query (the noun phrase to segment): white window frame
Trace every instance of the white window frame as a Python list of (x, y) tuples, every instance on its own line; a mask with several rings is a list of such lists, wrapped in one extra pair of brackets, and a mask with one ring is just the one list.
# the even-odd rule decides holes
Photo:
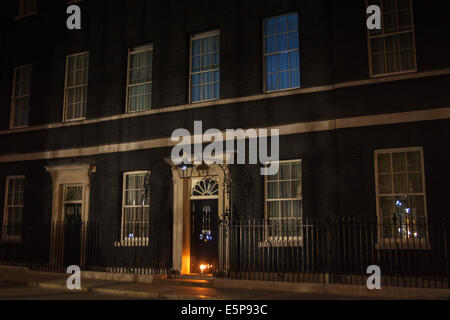
[(26, 9), (25, 2), (30, 0), (18, 0), (18, 13), (15, 19), (19, 19), (24, 18), (35, 15), (39, 12), (38, 11), (39, 0), (32, 0), (36, 2), (36, 7), (34, 11), (29, 12), (25, 12)]
[[(65, 78), (64, 95), (63, 118), (63, 122), (72, 122), (81, 121), (86, 119), (87, 107), (87, 102), (88, 94), (87, 92), (86, 98), (86, 108), (84, 117), (80, 117), (71, 119), (67, 119), (67, 109), (68, 105), (67, 101), (68, 97), (68, 90), (76, 88), (87, 87), (87, 91), (88, 91), (89, 87), (89, 74), (90, 64), (89, 66), (90, 58), (90, 52), (88, 51), (83, 51), (85, 52), (74, 53), (76, 54), (71, 54), (66, 56)], [(68, 87), (69, 63), (69, 58), (80, 56), (88, 54), (87, 71), (87, 79), (86, 84)]]
[[(152, 109), (153, 101), (153, 78), (154, 52), (154, 48), (153, 43), (149, 43), (144, 45), (140, 46), (133, 47), (128, 49), (127, 66), (127, 74), (126, 97), (126, 106), (125, 113), (138, 113), (147, 111)], [(145, 52), (152, 51), (152, 66), (151, 64), (152, 72), (152, 79), (151, 81), (134, 84), (130, 85), (130, 61), (131, 55), (136, 54), (144, 53)], [(145, 109), (134, 111), (130, 111), (129, 101), (129, 97), (130, 87), (144, 85), (148, 84), (152, 85), (151, 99), (150, 104), (150, 109)]]
[[(33, 72), (32, 68), (32, 64), (28, 64), (26, 65), (22, 65), (15, 68), (14, 67), (13, 81), (13, 85), (11, 99), (11, 104), (10, 125), (10, 129), (16, 129), (25, 128), (29, 126), (29, 117), (30, 107), (30, 103), (29, 101), (28, 110), (28, 117), (27, 115), (28, 120), (26, 124), (15, 126), (16, 112), (16, 100), (19, 99), (26, 98), (31, 99), (31, 94), (32, 76)], [(28, 80), (30, 83), (29, 87), (30, 91), (29, 93), (21, 96), (15, 96), (16, 88), (17, 71), (21, 69), (25, 69), (26, 68), (31, 68), (30, 75), (30, 79)]]
[[(190, 42), (189, 65), (189, 103), (192, 104), (202, 103), (204, 102), (220, 100), (221, 81), (220, 77), (221, 67), (221, 61), (220, 57), (222, 49), (220, 45), (218, 55), (219, 53), (219, 67), (216, 69), (207, 70), (207, 71), (192, 72), (192, 63), (193, 55), (192, 57), (193, 47), (193, 41), (204, 38), (208, 38), (218, 36), (220, 44), (221, 34), (219, 29), (216, 30), (214, 30), (202, 33), (192, 34), (190, 36)], [(219, 71), (219, 97), (217, 98), (208, 99), (196, 101), (192, 101), (192, 76), (195, 74), (202, 74), (208, 72), (213, 72), (215, 71)]]
[[(430, 249), (429, 232), (427, 206), (424, 157), (423, 147), (405, 147), (403, 148), (394, 148), (375, 150), (374, 153), (374, 162), (376, 205), (376, 209), (378, 225), (377, 232), (377, 240), (376, 247), (379, 249), (418, 249), (416, 250)], [(393, 197), (404, 196), (412, 196), (410, 195), (423, 196), (424, 198), (424, 218), (425, 222), (426, 236), (421, 238), (396, 238), (383, 236), (383, 229), (382, 231), (383, 221), (379, 200), (379, 198), (389, 196)], [(392, 154), (397, 153), (406, 153), (409, 152), (420, 152), (421, 156), (422, 189), (421, 193), (405, 193), (379, 194), (379, 188), (378, 156), (379, 154), (390, 154), (392, 159)], [(392, 160), (391, 161), (391, 169), (390, 173), (393, 178), (393, 173)]]
[(7, 176), (6, 181), (5, 194), (4, 201), (4, 210), (2, 230), (2, 236), (1, 241), (3, 242), (7, 242), (20, 243), (22, 239), (22, 235), (8, 235), (6, 234), (7, 230), (8, 218), (8, 208), (13, 207), (23, 208), (22, 209), (22, 220), (21, 222), (23, 227), (23, 214), (24, 202), (20, 205), (8, 205), (8, 194), (9, 184), (11, 180), (19, 179), (23, 179), (23, 183), (24, 187), (23, 194), (25, 191), (25, 175), (18, 175), (16, 176)]
[[(417, 64), (415, 30), (414, 16), (413, 5), (412, 0), (409, 0), (410, 4), (411, 29), (407, 30), (397, 31), (384, 34), (384, 24), (383, 9), (382, 4), (384, 0), (381, 0), (381, 12), (382, 30), (381, 34), (371, 35), (371, 31), (367, 29), (368, 47), (369, 73), (371, 78), (376, 78), (397, 75), (417, 72)], [(390, 36), (404, 34), (406, 33), (412, 33), (413, 58), (414, 60), (414, 69), (393, 72), (389, 72), (378, 74), (374, 74), (373, 70), (372, 47), (371, 40), (377, 38), (386, 38)], [(385, 69), (387, 64), (386, 59), (386, 46), (384, 46), (383, 54), (385, 62)], [(369, 4), (369, 0), (366, 0), (366, 8)], [(397, 17), (397, 26), (398, 24), (398, 15)]]
[[(302, 192), (300, 198), (288, 198), (268, 199), (268, 181), (281, 181), (279, 180), (268, 180), (267, 176), (264, 177), (264, 201), (265, 219), (266, 223), (265, 228), (265, 241), (259, 244), (260, 247), (272, 247), (303, 246), (303, 159), (292, 159), (290, 160), (286, 160), (274, 161), (266, 163), (263, 165), (268, 166), (275, 163), (280, 164), (289, 163), (300, 162), (301, 166), (301, 176), (300, 180)], [(270, 236), (268, 223), (270, 219), (269, 214), (268, 203), (272, 201), (279, 201), (282, 200), (301, 200), (301, 204), (302, 216), (298, 219), (302, 228), (301, 235), (297, 236)], [(289, 181), (295, 180), (297, 179), (289, 179)], [(282, 218), (278, 219), (282, 221)]]
[[(268, 17), (262, 20), (262, 45), (263, 67), (263, 89), (264, 93), (270, 93), (286, 91), (295, 90), (301, 88), (301, 66), (299, 61), (299, 74), (300, 78), (298, 87), (292, 87), (281, 89), (269, 90), (267, 89), (266, 66), (266, 57), (270, 55), (280, 54), (286, 52), (293, 52), (297, 51), (299, 55), (299, 59), (300, 61), (300, 15), (296, 12), (289, 12), (289, 13)], [(293, 14), (297, 14), (298, 20), (298, 27), (297, 31), (298, 35), (298, 49), (290, 49), (282, 51), (279, 51), (275, 53), (266, 54), (265, 49), (266, 49), (265, 45), (265, 41), (266, 37), (264, 24), (266, 20), (281, 17), (292, 15)], [(291, 77), (289, 81), (291, 84)], [(287, 70), (290, 72), (291, 69)]]
[[(133, 247), (144, 246), (149, 246), (149, 235), (146, 237), (138, 237), (130, 239), (125, 233), (125, 207), (142, 207), (142, 204), (139, 205), (129, 206), (126, 205), (126, 177), (129, 175), (143, 174), (145, 180), (145, 175), (150, 171), (131, 171), (129, 172), (123, 172), (122, 200), (122, 206), (121, 229), (121, 236), (120, 243), (116, 242), (115, 245), (118, 246), (129, 246)], [(150, 198), (147, 203), (144, 207), (150, 209)], [(150, 225), (148, 230), (150, 232)], [(150, 224), (150, 220), (149, 223)]]
[[(64, 220), (65, 218), (65, 205), (68, 204), (81, 204), (81, 209), (80, 218), (81, 220), (83, 216), (84, 204), (84, 185), (82, 184), (64, 184), (63, 187), (63, 195), (62, 216)], [(81, 194), (82, 196), (80, 200), (66, 200), (67, 189), (70, 187), (81, 187)]]

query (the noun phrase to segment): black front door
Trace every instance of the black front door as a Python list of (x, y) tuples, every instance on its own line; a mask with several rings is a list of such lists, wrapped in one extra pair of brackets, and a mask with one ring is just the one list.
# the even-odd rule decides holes
[[(214, 272), (218, 267), (218, 199), (209, 199), (207, 200), (192, 200), (191, 203), (192, 207), (191, 218), (190, 259), (190, 273), (205, 273)], [(204, 265), (203, 270), (201, 269), (200, 265)]]
[(65, 230), (64, 235), (64, 263), (65, 267), (72, 265), (80, 265), (80, 253), (81, 231), (81, 214), (82, 204), (78, 203), (71, 203), (67, 204), (64, 204), (64, 216), (65, 221), (64, 226)]

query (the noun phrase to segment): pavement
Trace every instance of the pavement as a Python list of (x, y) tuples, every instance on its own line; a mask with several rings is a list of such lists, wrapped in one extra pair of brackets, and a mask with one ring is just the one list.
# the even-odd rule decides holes
[(140, 300), (139, 298), (97, 293), (87, 291), (75, 292), (68, 292), (67, 290), (55, 289), (46, 289), (38, 287), (31, 287), (26, 284), (6, 282), (0, 282), (0, 300)]
[(343, 300), (368, 299), (360, 296), (317, 293), (300, 293), (287, 291), (261, 290), (254, 290), (243, 288), (215, 288), (193, 283), (176, 284), (163, 281), (156, 283), (131, 282), (107, 280), (81, 279), (81, 290), (68, 290), (66, 284), (69, 275), (33, 272), (22, 270), (0, 270), (0, 299), (66, 300), (81, 299), (81, 300), (144, 299), (161, 300), (165, 299), (174, 300)]

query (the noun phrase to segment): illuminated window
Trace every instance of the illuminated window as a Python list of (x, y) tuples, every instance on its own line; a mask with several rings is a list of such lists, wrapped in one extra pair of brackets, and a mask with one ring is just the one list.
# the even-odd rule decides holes
[(134, 112), (151, 109), (152, 101), (152, 76), (153, 54), (153, 45), (147, 45), (130, 49), (129, 48), (128, 63), (128, 75), (127, 98), (127, 112)]
[(302, 233), (302, 171), (301, 160), (294, 160), (292, 161), (283, 161), (279, 162), (279, 172), (275, 175), (267, 176), (266, 183), (266, 206), (267, 218), (269, 221), (269, 237), (279, 239), (290, 237), (300, 237)]
[(28, 120), (30, 100), (31, 90), (32, 68), (31, 64), (26, 66), (22, 66), (15, 68), (14, 73), (14, 80), (12, 98), (11, 121), (11, 128), (17, 128), (24, 127), (28, 125)]
[(410, 148), (375, 151), (375, 161), (376, 189), (378, 220), (380, 224), (381, 238), (395, 238), (399, 239), (420, 238), (427, 238), (426, 205), (425, 182), (424, 172), (423, 155), (422, 148)]
[(220, 35), (219, 30), (205, 33), (193, 35), (191, 37), (191, 63), (190, 74), (191, 100), (192, 103), (203, 101), (214, 100), (220, 98)]
[(22, 233), (23, 214), (24, 202), (24, 188), (25, 176), (11, 176), (7, 177), (6, 184), (6, 191), (4, 211), (3, 226), (2, 239), (9, 241), (20, 241)]
[(264, 20), (264, 67), (265, 91), (272, 91), (296, 88), (300, 87), (299, 41), (298, 14), (297, 13), (275, 17)]
[(369, 52), (370, 72), (371, 76), (389, 75), (399, 73), (411, 72), (416, 70), (415, 46), (412, 3), (411, 0), (369, 0), (367, 5), (377, 5), (381, 8), (382, 18), (381, 30), (368, 30), (369, 42)]
[(89, 56), (89, 52), (68, 55), (66, 69), (65, 92), (64, 117), (64, 121), (72, 121), (85, 119), (86, 115), (88, 84)]
[(149, 195), (145, 193), (145, 187), (148, 183), (149, 175), (146, 171), (140, 171), (136, 172), (130, 172), (124, 173), (123, 201), (122, 222), (122, 239), (134, 244), (145, 244), (149, 236), (149, 215), (150, 211), (149, 202)]

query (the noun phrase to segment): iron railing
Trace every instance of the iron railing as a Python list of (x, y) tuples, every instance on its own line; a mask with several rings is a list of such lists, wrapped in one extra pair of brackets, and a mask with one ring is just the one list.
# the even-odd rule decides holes
[[(216, 275), (235, 279), (365, 285), (368, 277), (367, 268), (375, 264), (381, 268), (382, 285), (436, 288), (450, 288), (450, 274), (449, 261), (450, 253), (449, 222), (444, 218), (428, 219), (427, 224), (410, 228), (393, 224), (380, 224), (361, 218), (320, 219), (304, 218), (300, 220), (273, 221), (259, 220), (240, 220), (221, 224), (219, 228), (222, 235), (220, 267)], [(168, 223), (139, 224), (133, 227), (136, 233), (125, 235), (121, 225), (89, 222), (67, 222), (22, 228), (20, 241), (16, 238), (0, 242), (0, 265), (24, 266), (36, 271), (65, 272), (68, 265), (79, 265), (82, 270), (106, 272), (144, 274), (168, 274), (172, 272), (172, 225)], [(422, 230), (416, 234), (407, 230)], [(143, 236), (136, 238), (134, 234)]]
[(0, 244), (0, 265), (24, 266), (36, 271), (55, 272), (65, 272), (69, 265), (79, 265), (82, 270), (89, 271), (144, 274), (167, 274), (171, 268), (172, 260), (172, 237), (171, 226), (164, 224), (156, 224), (152, 227), (148, 224), (139, 224), (134, 227), (136, 234), (145, 235), (137, 239), (133, 234), (125, 234), (124, 230), (120, 224), (110, 224), (87, 222), (54, 223), (37, 227), (23, 227), (21, 241), (7, 241)]
[[(225, 277), (252, 280), (334, 283), (339, 284), (354, 284), (365, 285), (368, 277), (367, 268), (372, 265), (380, 266), (382, 284), (389, 286), (403, 286), (437, 288), (450, 288), (449, 249), (449, 225), (445, 218), (436, 218), (425, 225), (415, 226), (410, 230), (426, 230), (420, 234), (412, 232), (405, 234), (405, 226), (390, 224), (380, 225), (373, 221), (354, 217), (335, 220), (308, 218), (287, 223), (281, 221), (251, 220), (237, 221), (221, 226), (228, 236), (226, 245), (229, 249), (229, 256), (222, 273)], [(385, 230), (399, 230), (398, 233), (386, 233)]]

